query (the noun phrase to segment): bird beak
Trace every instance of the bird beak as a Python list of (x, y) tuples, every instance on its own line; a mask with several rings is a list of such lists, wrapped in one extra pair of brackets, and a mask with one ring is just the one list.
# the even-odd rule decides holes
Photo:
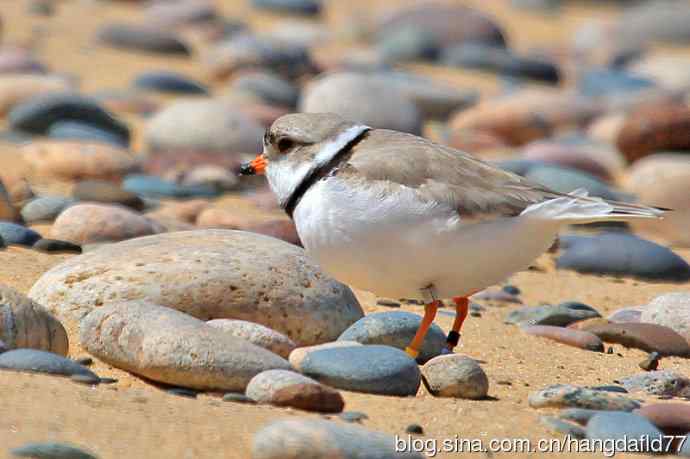
[(253, 160), (249, 162), (242, 164), (239, 171), (239, 175), (264, 175), (268, 162), (264, 154), (260, 154)]

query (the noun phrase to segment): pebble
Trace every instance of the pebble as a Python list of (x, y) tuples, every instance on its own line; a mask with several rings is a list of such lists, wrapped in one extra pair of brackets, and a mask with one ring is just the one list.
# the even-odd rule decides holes
[(652, 395), (666, 396), (685, 396), (690, 395), (690, 378), (684, 376), (676, 372), (665, 370), (658, 370), (641, 373), (621, 379), (620, 383), (630, 392), (642, 391)]
[(690, 356), (690, 347), (685, 339), (670, 328), (653, 324), (641, 323), (613, 323), (594, 325), (585, 328), (585, 330), (596, 335), (606, 342), (620, 344), (626, 347), (640, 349), (647, 352), (657, 352), (663, 356)]
[[(207, 325), (202, 321), (176, 310), (143, 301), (131, 301), (120, 303), (112, 301), (88, 314), (80, 323), (80, 338), (82, 346), (91, 354), (109, 364), (152, 380), (186, 388), (231, 391), (244, 391), (251, 378), (263, 371), (270, 369), (289, 369), (289, 363), (273, 353)], [(125, 337), (137, 337), (137, 339), (122, 339)]]
[(175, 101), (154, 115), (147, 123), (144, 134), (144, 141), (150, 151), (171, 156), (176, 151), (192, 151), (228, 155), (240, 153), (255, 153), (260, 151), (264, 130), (258, 123), (238, 110), (218, 100), (208, 99), (206, 100), (185, 100)]
[(668, 435), (682, 435), (690, 432), (690, 404), (686, 403), (670, 402), (672, 403), (656, 403), (648, 404), (640, 408), (636, 413), (646, 418), (658, 428)]
[(557, 268), (573, 270), (581, 273), (623, 276), (628, 276), (647, 280), (670, 281), (686, 281), (690, 279), (690, 267), (686, 261), (669, 249), (655, 243), (630, 234), (609, 232), (600, 234), (594, 237), (586, 236), (560, 236), (561, 246), (567, 245), (565, 253), (557, 259)]
[(251, 3), (255, 8), (266, 9), (278, 13), (282, 13), (306, 15), (310, 16), (320, 14), (322, 5), (320, 0), (252, 0)]
[(208, 95), (208, 89), (201, 84), (180, 73), (162, 70), (151, 71), (140, 74), (132, 81), (132, 86), (138, 89), (155, 91), (165, 93), (181, 94), (200, 95)]
[(219, 190), (212, 186), (208, 185), (185, 185), (166, 180), (153, 175), (134, 174), (130, 174), (122, 181), (122, 188), (124, 191), (148, 198), (174, 198), (179, 199), (201, 197), (214, 197), (219, 194)]
[[(300, 101), (299, 108), (301, 112), (322, 113), (326, 112), (337, 113), (347, 119), (354, 120), (375, 128), (389, 129), (416, 134), (421, 134), (421, 116), (415, 104), (405, 92), (379, 79), (366, 74), (350, 73), (343, 72), (329, 74), (319, 77), (307, 86)], [(370, 100), (378, 100), (377, 104), (372, 104)]]
[(231, 402), (247, 404), (255, 404), (256, 401), (242, 393), (229, 392), (223, 395), (223, 401), (227, 402)]
[(97, 456), (79, 447), (70, 444), (54, 442), (46, 442), (44, 443), (29, 443), (23, 446), (10, 450), (11, 454), (16, 457), (27, 457), (37, 459), (97, 459)]
[(581, 408), (597, 410), (618, 411), (631, 411), (640, 407), (640, 403), (628, 397), (608, 392), (589, 389), (567, 384), (555, 384), (533, 393), (529, 395), (529, 405), (534, 408), (543, 408), (547, 407), (564, 408)]
[(450, 354), (433, 358), (422, 367), (423, 380), (426, 388), (433, 395), (439, 397), (448, 397), (468, 399), (482, 399), (487, 396), (489, 387), (488, 377), (476, 360), (460, 355)]
[(70, 377), (71, 381), (81, 384), (90, 385), (96, 385), (100, 384), (101, 380), (98, 376), (85, 375), (81, 374), (75, 374)]
[(143, 210), (145, 205), (142, 199), (134, 193), (124, 190), (119, 186), (111, 182), (103, 180), (83, 180), (76, 183), (72, 190), (72, 195), (76, 200), (110, 204), (118, 204), (139, 211)]
[(31, 247), (35, 242), (41, 238), (41, 235), (35, 231), (26, 227), (15, 223), (4, 221), (0, 221), (0, 238), (8, 245), (13, 244)]
[(119, 380), (115, 378), (110, 378), (106, 377), (104, 378), (100, 378), (100, 384), (113, 384), (118, 382)]
[(624, 308), (616, 310), (610, 314), (607, 318), (608, 321), (614, 323), (619, 323), (640, 322), (642, 311), (640, 307), (635, 307), (633, 308)]
[(21, 149), (23, 158), (37, 175), (68, 181), (88, 179), (118, 180), (128, 173), (138, 169), (140, 160), (130, 151), (117, 146), (93, 142), (63, 141), (57, 140), (46, 140), (29, 143)]
[(68, 140), (90, 142), (100, 143), (113, 145), (125, 148), (129, 147), (129, 141), (120, 136), (109, 131), (80, 121), (64, 120), (66, 121), (57, 121), (52, 124), (48, 130), (47, 134), (49, 138), (57, 140)]
[[(5, 75), (0, 68), (0, 115), (5, 115), (15, 106), (35, 96), (52, 92), (67, 91), (71, 89), (71, 85), (69, 81), (62, 77), (50, 75), (20, 74)], [(0, 67), (2, 64), (2, 56), (0, 53)]]
[(231, 89), (246, 92), (254, 95), (269, 104), (283, 106), (292, 109), (296, 108), (300, 94), (300, 90), (294, 84), (278, 75), (268, 72), (255, 71), (241, 74), (232, 81)]
[(338, 413), (342, 411), (345, 403), (339, 392), (329, 387), (323, 385), (312, 379), (295, 372), (286, 370), (268, 370), (257, 375), (250, 381), (246, 389), (246, 395), (259, 403), (270, 404), (276, 406), (290, 407), (308, 411), (327, 413)]
[(338, 415), (338, 418), (346, 422), (353, 423), (360, 423), (370, 417), (365, 413), (357, 411), (344, 411)]
[(216, 319), (207, 322), (208, 325), (218, 328), (234, 336), (250, 342), (253, 344), (266, 349), (286, 359), (296, 347), (295, 343), (286, 336), (269, 328), (259, 324), (242, 320), (220, 319)]
[(615, 385), (602, 385), (598, 386), (593, 386), (589, 387), (590, 389), (595, 390), (610, 392), (617, 393), (628, 393), (628, 391), (623, 387), (622, 387)]
[(24, 221), (28, 224), (32, 224), (42, 222), (51, 222), (66, 208), (76, 202), (72, 198), (60, 196), (42, 196), (33, 199), (26, 203), (21, 209), (21, 215)]
[(555, 341), (564, 344), (586, 350), (598, 352), (604, 352), (604, 345), (600, 338), (591, 333), (583, 331), (555, 326), (543, 325), (535, 325), (533, 326), (526, 326), (522, 327), (522, 331), (531, 335), (547, 338)]
[(540, 420), (542, 424), (554, 431), (576, 439), (582, 439), (586, 437), (586, 433), (583, 428), (570, 422), (565, 421), (558, 417), (550, 416), (540, 416)]
[(621, 127), (616, 140), (617, 147), (631, 163), (655, 152), (674, 151), (685, 151), (690, 150), (690, 139), (681, 134), (690, 127), (690, 109), (676, 104), (664, 106), (655, 105), (642, 107), (628, 114)]
[(73, 324), (107, 298), (109, 302), (142, 300), (176, 309), (203, 320), (226, 318), (245, 320), (261, 324), (286, 335), (298, 345), (304, 346), (333, 341), (349, 326), (363, 316), (363, 311), (352, 291), (346, 286), (327, 276), (307, 258), (302, 249), (273, 238), (246, 232), (223, 230), (197, 230), (161, 234), (108, 245), (69, 259), (47, 271), (32, 287), (29, 296), (58, 314), (67, 324)]
[(215, 21), (219, 19), (219, 13), (212, 2), (204, 0), (200, 1), (194, 0), (183, 0), (172, 3), (166, 2), (155, 2), (147, 6), (144, 11), (145, 18), (147, 23), (153, 23), (163, 28), (174, 28), (189, 25), (201, 24)]
[(434, 34), (428, 30), (411, 26), (389, 31), (386, 35), (380, 36), (376, 46), (377, 51), (384, 62), (392, 64), (414, 61), (433, 61), (437, 59), (441, 50)]
[(418, 424), (410, 424), (405, 428), (405, 432), (408, 433), (414, 434), (421, 435), (425, 432), (422, 426)]
[(397, 308), (401, 306), (402, 305), (398, 302), (393, 300), (383, 298), (377, 299), (377, 303), (376, 304), (380, 306), (384, 306), (393, 308)]
[(87, 368), (67, 358), (53, 353), (35, 349), (22, 348), (8, 351), (0, 354), (0, 369), (28, 372), (33, 372), (65, 376), (72, 376), (76, 374), (97, 378), (97, 376)]
[(78, 254), (82, 253), (82, 246), (66, 241), (53, 239), (41, 238), (31, 247), (36, 250), (48, 253), (73, 253)]
[(0, 285), (0, 340), (7, 349), (28, 348), (52, 352), (64, 356), (68, 355), (69, 343), (66, 331), (59, 321), (41, 305), (31, 300), (21, 293), (10, 287)]
[(189, 47), (172, 31), (160, 28), (141, 25), (124, 23), (114, 23), (101, 26), (97, 32), (97, 38), (99, 42), (112, 47), (128, 50), (165, 54), (186, 56), (191, 54)]
[(555, 306), (551, 305), (547, 305), (528, 307), (524, 307), (511, 311), (506, 317), (504, 322), (510, 324), (548, 326), (564, 327), (576, 322), (593, 318), (602, 317), (593, 307), (572, 300), (571, 302), (565, 302)]
[(420, 384), (420, 373), (415, 361), (407, 356), (405, 352), (389, 346), (377, 345), (364, 345), (358, 346), (333, 347), (309, 352), (300, 363), (299, 368), (300, 372), (332, 387), (351, 391), (382, 395), (411, 396), (416, 394)]
[(194, 390), (192, 390), (182, 387), (176, 387), (168, 389), (167, 388), (166, 392), (172, 395), (196, 399), (198, 394), (198, 392)]
[[(650, 441), (662, 439), (662, 432), (645, 418), (637, 414), (622, 412), (608, 412), (594, 415), (587, 424), (586, 431), (586, 435), (588, 439), (605, 441), (609, 442), (618, 441), (629, 441), (629, 439), (641, 439), (646, 438)], [(642, 446), (639, 452), (651, 452), (651, 445)]]
[(652, 323), (670, 328), (685, 338), (690, 340), (690, 293), (686, 292), (672, 292), (655, 297), (649, 304), (641, 308), (640, 322)]
[(361, 346), (362, 344), (357, 342), (339, 341), (334, 341), (321, 344), (309, 346), (299, 347), (292, 351), (289, 356), (289, 362), (295, 369), (301, 372), (302, 370), (302, 363), (309, 354), (320, 350), (343, 347), (354, 346)]
[(53, 238), (66, 241), (80, 245), (109, 242), (113, 242), (160, 233), (164, 230), (159, 224), (140, 214), (119, 205), (81, 203), (71, 206), (60, 214), (53, 224), (50, 234)]
[(646, 371), (652, 371), (657, 370), (660, 358), (659, 352), (651, 352), (645, 360), (641, 361), (638, 365), (640, 368)]
[(251, 459), (280, 459), (331, 458), (354, 459), (364, 458), (379, 459), (423, 459), (423, 454), (412, 452), (399, 452), (396, 446), (396, 438), (388, 434), (372, 431), (359, 426), (319, 419), (301, 418), (294, 418), (274, 421), (257, 432), (253, 437)]
[(578, 189), (586, 189), (590, 196), (595, 196), (610, 200), (624, 200), (627, 196), (622, 193), (612, 189), (602, 181), (596, 177), (585, 172), (569, 168), (551, 165), (537, 165), (529, 169), (525, 176), (529, 180), (539, 183), (555, 191), (563, 193), (569, 193)]
[[(409, 345), (421, 323), (422, 317), (416, 314), (405, 311), (388, 311), (371, 313), (354, 323), (339, 336), (338, 341), (354, 341), (364, 344), (377, 344), (391, 346), (403, 350)], [(446, 335), (438, 325), (432, 324), (425, 338), (417, 360), (421, 365), (435, 357), (441, 355), (446, 343)]]
[(93, 364), (93, 359), (90, 357), (80, 357), (82, 358), (74, 359), (78, 364), (86, 366), (89, 366)]

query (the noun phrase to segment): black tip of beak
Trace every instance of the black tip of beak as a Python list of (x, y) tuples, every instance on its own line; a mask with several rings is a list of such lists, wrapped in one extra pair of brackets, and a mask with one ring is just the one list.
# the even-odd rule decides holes
[(252, 163), (246, 162), (248, 163), (244, 163), (240, 166), (239, 173), (240, 176), (248, 176), (257, 174), (255, 168), (250, 164)]

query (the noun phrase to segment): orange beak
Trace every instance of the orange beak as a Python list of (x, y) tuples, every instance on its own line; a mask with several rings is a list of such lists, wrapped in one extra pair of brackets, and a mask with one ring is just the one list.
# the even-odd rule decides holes
[(268, 162), (264, 154), (260, 154), (253, 160), (247, 163), (242, 164), (239, 171), (239, 175), (264, 175)]

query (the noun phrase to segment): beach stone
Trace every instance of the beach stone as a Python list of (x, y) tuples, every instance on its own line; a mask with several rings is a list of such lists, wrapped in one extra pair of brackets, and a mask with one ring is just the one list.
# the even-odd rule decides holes
[(434, 396), (473, 399), (483, 399), (488, 394), (489, 382), (485, 372), (475, 360), (465, 356), (452, 354), (436, 357), (428, 361), (422, 368), (423, 381), (428, 391)]
[(227, 318), (245, 320), (261, 324), (286, 335), (298, 345), (306, 346), (335, 340), (346, 328), (363, 316), (363, 312), (352, 291), (344, 285), (327, 276), (307, 258), (302, 249), (273, 238), (246, 232), (223, 230), (197, 230), (161, 234), (108, 245), (67, 260), (46, 272), (32, 287), (29, 297), (49, 308), (69, 324), (73, 324), (105, 301), (144, 300), (176, 309), (203, 320)]
[(285, 335), (262, 325), (255, 323), (241, 320), (221, 319), (216, 319), (207, 322), (208, 325), (218, 328), (234, 336), (250, 342), (253, 344), (266, 349), (286, 359), (296, 347), (295, 343)]
[(657, 352), (663, 356), (690, 356), (690, 347), (685, 339), (670, 328), (658, 325), (646, 323), (612, 323), (608, 324), (593, 325), (585, 330), (600, 337), (603, 341), (620, 344), (627, 347), (636, 348), (649, 352)]
[(690, 150), (690, 136), (684, 135), (690, 127), (690, 108), (675, 104), (658, 105), (644, 106), (628, 114), (618, 134), (616, 144), (618, 148), (631, 163), (653, 153), (668, 151), (685, 151)]
[(263, 9), (273, 11), (277, 13), (284, 13), (306, 15), (318, 15), (321, 11), (321, 0), (252, 0), (251, 3), (255, 8)]
[(621, 193), (615, 191), (610, 188), (602, 181), (596, 177), (585, 172), (569, 168), (552, 165), (537, 165), (529, 169), (525, 176), (529, 180), (543, 185), (555, 191), (563, 193), (569, 193), (578, 189), (583, 189), (587, 190), (590, 196), (595, 196), (610, 200), (616, 200), (621, 201), (625, 196)]
[(129, 141), (121, 136), (99, 127), (94, 126), (90, 124), (78, 121), (64, 120), (66, 121), (57, 121), (51, 125), (47, 133), (49, 138), (59, 140), (72, 140), (88, 142), (95, 142), (114, 145), (125, 148), (129, 147)]
[[(662, 438), (662, 432), (658, 429), (648, 420), (644, 417), (634, 413), (618, 412), (598, 413), (591, 418), (587, 425), (586, 430), (587, 438), (605, 441), (609, 441), (646, 438), (658, 441)], [(651, 448), (647, 450), (639, 452), (651, 452)], [(647, 444), (647, 448), (651, 447)]]
[(608, 232), (593, 237), (585, 236), (564, 235), (560, 237), (561, 247), (565, 249), (565, 253), (558, 258), (556, 265), (558, 269), (565, 269), (574, 270), (581, 273), (632, 277), (649, 280), (670, 281), (687, 281), (690, 277), (690, 265), (682, 258), (669, 249), (650, 241), (643, 239), (631, 234)]
[(164, 203), (154, 211), (146, 214), (150, 218), (155, 219), (159, 216), (164, 216), (187, 223), (195, 223), (199, 214), (207, 207), (209, 206), (209, 201), (203, 198), (180, 201), (173, 201)]
[(528, 399), (530, 407), (537, 408), (553, 407), (558, 408), (581, 408), (597, 410), (616, 411), (631, 411), (640, 407), (640, 403), (632, 399), (622, 395), (609, 392), (589, 389), (567, 384), (555, 384), (530, 394)]
[(232, 191), (240, 188), (241, 184), (237, 174), (232, 172), (226, 168), (217, 165), (210, 164), (206, 165), (200, 165), (187, 171), (183, 171), (178, 177), (179, 183), (186, 186), (209, 186), (222, 191)]
[(586, 437), (586, 433), (583, 428), (575, 424), (563, 420), (557, 417), (549, 416), (541, 416), (540, 419), (541, 423), (552, 430), (558, 433), (564, 434), (570, 438), (581, 439)]
[(109, 204), (118, 204), (139, 211), (143, 210), (145, 205), (142, 199), (134, 193), (124, 190), (119, 186), (111, 182), (102, 180), (83, 180), (76, 183), (72, 190), (72, 195), (76, 200)]
[(422, 29), (413, 26), (409, 26), (398, 29), (390, 30), (387, 34), (380, 37), (377, 46), (377, 50), (384, 62), (391, 63), (395, 63), (413, 61), (432, 61), (436, 60), (440, 52), (440, 47), (438, 42), (434, 33), (428, 30)]
[(261, 142), (264, 130), (258, 123), (219, 100), (183, 100), (174, 102), (151, 118), (147, 123), (144, 135), (146, 144), (149, 150), (169, 155), (177, 151), (195, 151), (209, 153), (231, 154), (236, 153), (255, 153), (261, 150)]
[(16, 457), (27, 457), (37, 459), (97, 459), (97, 456), (79, 447), (65, 443), (51, 442), (43, 443), (30, 443), (11, 450), (11, 454)]
[(219, 194), (219, 190), (212, 186), (208, 185), (186, 185), (163, 179), (154, 175), (133, 174), (126, 176), (122, 183), (122, 189), (126, 192), (147, 198), (174, 198), (179, 199), (201, 197), (213, 197)]
[[(38, 95), (54, 92), (61, 92), (70, 90), (72, 86), (68, 80), (62, 77), (49, 75), (21, 74), (13, 74), (5, 75), (0, 69), (0, 116), (7, 114), (13, 107), (29, 99)], [(0, 54), (0, 62), (2, 58)]]
[(55, 221), (50, 232), (51, 237), (80, 245), (120, 241), (154, 234), (164, 231), (160, 225), (146, 217), (122, 206), (102, 204), (80, 203), (72, 206), (61, 213)]
[(78, 374), (93, 377), (98, 377), (91, 370), (65, 357), (53, 353), (35, 349), (22, 348), (11, 350), (0, 354), (0, 369), (27, 372), (33, 372), (65, 376), (72, 376)]
[(132, 152), (116, 146), (98, 143), (48, 140), (30, 143), (22, 148), (22, 156), (36, 174), (57, 179), (70, 181), (74, 180), (87, 179), (117, 180), (126, 174), (139, 168), (139, 160)]
[(112, 302), (95, 310), (83, 318), (80, 324), (80, 341), (88, 352), (109, 364), (155, 381), (187, 388), (234, 391), (243, 391), (251, 378), (263, 371), (271, 369), (289, 369), (289, 363), (275, 354), (206, 324), (199, 320), (184, 313), (148, 302), (135, 300), (121, 303)]
[(590, 419), (596, 414), (606, 412), (605, 410), (586, 409), (580, 408), (567, 408), (562, 410), (558, 414), (558, 418), (565, 420), (574, 422), (582, 426), (586, 426)]
[(215, 21), (220, 18), (217, 10), (212, 2), (205, 0), (183, 0), (171, 3), (164, 1), (155, 1), (146, 7), (144, 14), (147, 23), (155, 24), (161, 27), (173, 28), (187, 25), (202, 24)]
[(592, 175), (600, 180), (611, 180), (611, 174), (605, 165), (600, 162), (596, 156), (601, 152), (593, 147), (574, 145), (562, 142), (548, 141), (535, 141), (525, 146), (522, 153), (525, 160), (513, 160), (516, 161), (527, 161), (522, 164), (528, 166), (520, 171), (523, 176), (527, 175), (533, 167), (539, 166), (543, 164), (547, 164), (564, 168), (575, 169)]
[(130, 138), (129, 128), (109, 113), (94, 98), (71, 92), (60, 92), (36, 95), (17, 105), (9, 112), (8, 117), (9, 126), (13, 129), (32, 134), (46, 135), (56, 122), (69, 120), (81, 122), (101, 129), (121, 138), (123, 143), (128, 143)]
[(548, 305), (529, 307), (523, 307), (510, 312), (506, 317), (504, 323), (523, 325), (550, 326), (564, 327), (576, 322), (602, 316), (593, 308), (580, 302), (565, 302), (555, 306)]
[(254, 95), (269, 104), (282, 106), (294, 109), (297, 105), (300, 94), (299, 88), (294, 85), (289, 81), (275, 74), (268, 72), (255, 71), (241, 74), (232, 81), (230, 88), (237, 91), (242, 91)]
[(293, 350), (289, 355), (289, 361), (295, 370), (302, 372), (302, 363), (310, 353), (325, 349), (355, 346), (360, 346), (363, 344), (353, 341), (334, 341), (316, 345), (299, 347)]
[(607, 318), (608, 321), (614, 323), (620, 323), (639, 322), (642, 314), (642, 310), (641, 306), (636, 308), (624, 308), (616, 310), (610, 314)]
[(659, 370), (655, 371), (645, 372), (621, 379), (620, 382), (629, 392), (645, 392), (652, 395), (667, 396), (686, 396), (690, 395), (690, 378), (684, 376), (676, 372), (665, 370)]
[(310, 411), (329, 413), (340, 413), (344, 406), (344, 400), (338, 391), (323, 385), (312, 379), (292, 371), (282, 370), (268, 370), (257, 375), (248, 383), (246, 390), (246, 395), (259, 403), (290, 407)]
[(690, 292), (672, 292), (655, 297), (649, 304), (641, 308), (640, 322), (656, 324), (670, 328), (685, 338), (690, 340)]
[(72, 198), (60, 196), (43, 196), (32, 199), (21, 208), (21, 215), (23, 219), (27, 224), (31, 224), (41, 222), (51, 222), (66, 208), (76, 202)]
[(0, 236), (5, 244), (11, 244), (27, 246), (32, 246), (35, 242), (41, 238), (40, 234), (22, 225), (6, 221), (0, 221)]
[[(422, 317), (416, 314), (405, 311), (388, 311), (371, 313), (354, 323), (339, 336), (338, 341), (354, 341), (364, 344), (377, 344), (391, 346), (403, 350), (409, 345), (421, 323)], [(438, 325), (432, 324), (428, 331), (417, 359), (422, 364), (435, 357), (441, 355), (446, 343), (446, 335)]]
[(200, 95), (208, 95), (208, 90), (201, 84), (180, 73), (163, 70), (156, 70), (147, 72), (140, 74), (133, 80), (132, 84), (135, 88), (143, 90), (148, 90), (166, 93)]
[(302, 418), (293, 418), (274, 421), (261, 429), (253, 437), (251, 459), (304, 459), (308, 458), (377, 459), (423, 459), (423, 454), (414, 452), (400, 452), (396, 444), (396, 438), (391, 435), (369, 430), (356, 425), (320, 419)]
[(550, 339), (560, 343), (586, 350), (600, 352), (604, 352), (604, 345), (600, 338), (593, 334), (588, 332), (556, 326), (544, 325), (523, 326), (521, 330), (530, 335), (542, 337)]
[(655, 403), (646, 405), (637, 410), (637, 414), (646, 418), (658, 428), (668, 435), (682, 435), (690, 432), (690, 404), (686, 403), (679, 403)]
[(338, 415), (338, 418), (346, 422), (353, 423), (359, 423), (364, 420), (369, 419), (369, 416), (365, 413), (357, 411), (344, 411)]
[(408, 396), (416, 394), (420, 383), (420, 373), (415, 361), (409, 357), (405, 352), (389, 346), (377, 345), (333, 347), (309, 352), (300, 363), (300, 371), (304, 374), (332, 387), (351, 391), (383, 395)]
[[(421, 134), (421, 117), (414, 102), (401, 90), (386, 84), (378, 78), (363, 74), (342, 72), (324, 75), (316, 79), (307, 86), (300, 101), (300, 111), (314, 113), (337, 113), (345, 118), (364, 123), (375, 128), (389, 129), (416, 134)], [(371, 100), (378, 100), (377, 104), (372, 104)]]
[(241, 393), (230, 392), (223, 395), (223, 401), (230, 402), (242, 403), (247, 404), (257, 404), (254, 400)]
[(187, 56), (191, 54), (189, 47), (172, 31), (161, 28), (135, 24), (121, 23), (112, 23), (101, 26), (97, 32), (97, 41), (111, 47), (127, 50), (174, 55)]
[(61, 323), (47, 310), (21, 293), (10, 287), (0, 285), (0, 339), (6, 349), (28, 348), (47, 351), (64, 356), (68, 355), (69, 345), (67, 334)]
[(507, 292), (502, 289), (501, 290), (489, 289), (485, 289), (472, 296), (472, 300), (494, 303), (509, 303), (522, 304), (522, 300), (520, 299), (518, 295)]

